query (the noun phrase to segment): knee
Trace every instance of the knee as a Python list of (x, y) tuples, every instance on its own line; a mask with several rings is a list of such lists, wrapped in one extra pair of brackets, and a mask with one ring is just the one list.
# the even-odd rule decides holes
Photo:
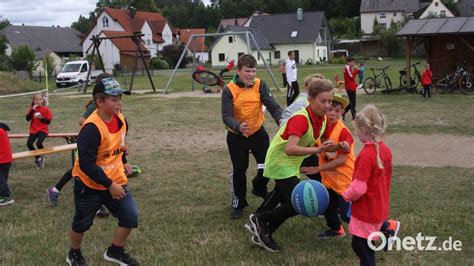
[(126, 215), (122, 217), (119, 217), (118, 226), (126, 228), (136, 228), (138, 227), (139, 213), (138, 208), (135, 206), (131, 207), (130, 207)]
[(92, 226), (93, 222), (92, 220), (84, 220), (86, 219), (78, 220), (74, 219), (71, 227), (74, 232), (79, 233), (83, 233), (87, 231)]
[(28, 149), (33, 150), (35, 149), (33, 145), (33, 141), (28, 141), (27, 144)]

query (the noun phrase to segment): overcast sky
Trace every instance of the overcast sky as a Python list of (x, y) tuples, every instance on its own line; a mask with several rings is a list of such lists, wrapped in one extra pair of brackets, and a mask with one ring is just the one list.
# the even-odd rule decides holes
[(88, 16), (89, 12), (94, 11), (97, 0), (0, 0), (0, 16), (4, 19), (8, 19), (12, 24), (17, 25), (25, 24), (31, 26), (46, 26), (57, 25), (65, 27), (69, 27), (72, 23), (78, 19), (79, 15)]

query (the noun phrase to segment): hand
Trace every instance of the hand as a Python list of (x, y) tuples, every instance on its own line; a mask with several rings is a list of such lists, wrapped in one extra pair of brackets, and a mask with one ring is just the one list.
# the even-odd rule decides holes
[(244, 122), (240, 124), (239, 129), (243, 136), (248, 137), (249, 132), (250, 134), (250, 129), (247, 122)]
[(127, 177), (131, 175), (132, 171), (132, 168), (130, 164), (129, 163), (126, 163), (125, 165), (124, 163), (124, 167), (125, 173)]
[(331, 140), (327, 140), (325, 141), (321, 144), (319, 148), (322, 150), (320, 151), (324, 151), (330, 148), (335, 146), (334, 142)]
[(115, 182), (113, 182), (109, 188), (109, 191), (113, 199), (117, 200), (121, 199), (125, 196), (125, 192), (123, 187), (119, 184)]
[(31, 107), (33, 108), (31, 109), (36, 110), (36, 108), (40, 105), (36, 104)]
[(43, 118), (40, 112), (35, 112), (34, 115), (34, 117), (39, 119)]
[(339, 142), (339, 149), (343, 151), (344, 152), (349, 152), (350, 150), (350, 146), (348, 142), (346, 141), (341, 141), (343, 142)]
[(301, 167), (300, 170), (300, 172), (306, 175), (311, 175), (316, 174), (320, 172), (319, 167)]

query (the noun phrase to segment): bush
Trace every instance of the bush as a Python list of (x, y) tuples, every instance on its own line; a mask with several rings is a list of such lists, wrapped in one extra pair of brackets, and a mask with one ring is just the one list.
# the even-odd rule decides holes
[(151, 59), (150, 64), (152, 68), (156, 70), (169, 69), (170, 67), (170, 66), (167, 61), (160, 59), (156, 57), (155, 57)]
[[(168, 45), (162, 48), (164, 49), (160, 52), (161, 57), (168, 63), (171, 68), (174, 68), (178, 62), (181, 55), (184, 50), (185, 47), (182, 45), (179, 46), (175, 45)], [(191, 61), (189, 57), (185, 56), (182, 61), (179, 67), (180, 68), (184, 68), (189, 61)]]
[(329, 62), (329, 63), (336, 64), (346, 64), (346, 57), (334, 57), (330, 59)]
[(308, 58), (305, 62), (305, 65), (314, 65), (314, 60), (312, 58)]
[(35, 55), (33, 50), (26, 45), (19, 45), (13, 49), (11, 56), (11, 62), (14, 69), (18, 71), (27, 71), (31, 73), (35, 64)]

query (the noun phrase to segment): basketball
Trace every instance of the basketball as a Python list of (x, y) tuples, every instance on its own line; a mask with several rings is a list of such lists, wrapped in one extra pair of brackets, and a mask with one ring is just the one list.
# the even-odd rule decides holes
[(292, 204), (296, 212), (304, 216), (309, 217), (313, 217), (324, 214), (329, 202), (329, 196), (328, 192), (324, 186), (320, 182), (313, 180), (306, 180), (299, 183), (293, 190), (291, 198)]

